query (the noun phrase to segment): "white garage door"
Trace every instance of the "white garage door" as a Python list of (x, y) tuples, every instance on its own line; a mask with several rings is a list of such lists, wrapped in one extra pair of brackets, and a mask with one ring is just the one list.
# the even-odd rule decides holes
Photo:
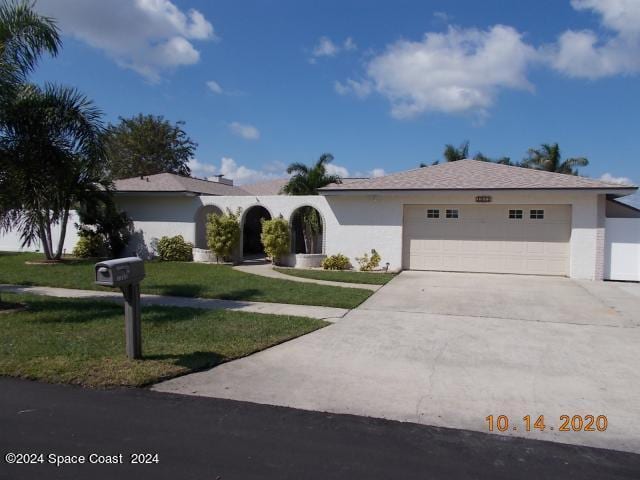
[(403, 241), (403, 267), (407, 269), (424, 270), (559, 275), (567, 275), (569, 266), (569, 249), (571, 214), (570, 205), (499, 205), (405, 205), (404, 210)]

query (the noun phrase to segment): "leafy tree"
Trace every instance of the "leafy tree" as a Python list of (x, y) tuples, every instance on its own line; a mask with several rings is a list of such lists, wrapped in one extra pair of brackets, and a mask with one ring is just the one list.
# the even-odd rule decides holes
[[(92, 201), (111, 186), (108, 178), (103, 143), (102, 113), (84, 96), (74, 89), (47, 84), (43, 89), (29, 84), (18, 88), (13, 99), (4, 103), (0, 117), (0, 191), (7, 187), (12, 199), (4, 202), (0, 209), (0, 228), (6, 230), (15, 228), (20, 232), (23, 245), (29, 245), (39, 238), (47, 259), (61, 259), (70, 209), (77, 205)], [(60, 224), (60, 233), (57, 243), (52, 234), (52, 226)]]
[(28, 75), (35, 67), (42, 54), (47, 53), (53, 56), (57, 55), (61, 43), (59, 31), (53, 19), (37, 14), (33, 8), (33, 3), (25, 1), (3, 1), (0, 5), (0, 96), (10, 96), (12, 89), (16, 88), (26, 80)]
[(182, 128), (185, 123), (180, 121), (173, 124), (161, 116), (145, 115), (140, 114), (131, 118), (120, 118), (118, 124), (109, 126), (107, 134), (106, 145), (112, 175), (115, 179), (162, 173), (173, 173), (185, 176), (189, 176), (191, 172), (188, 165), (189, 160), (193, 157), (197, 144), (193, 142)]
[[(282, 189), (283, 192), (290, 195), (318, 195), (318, 189), (323, 187), (332, 183), (341, 183), (341, 179), (339, 175), (328, 174), (326, 167), (334, 158), (330, 153), (324, 153), (311, 167), (301, 163), (292, 163), (287, 169), (287, 173), (293, 174), (289, 181)], [(322, 228), (320, 219), (317, 211), (312, 207), (302, 207), (300, 210), (306, 253), (315, 253), (317, 245), (317, 238)]]
[(283, 255), (289, 251), (290, 242), (289, 225), (281, 216), (277, 218), (268, 220), (262, 219), (261, 222), (262, 226), (261, 237), (261, 241), (264, 247), (265, 252), (271, 259), (273, 264), (277, 264)]
[(577, 167), (583, 167), (589, 164), (588, 160), (583, 157), (576, 157), (562, 160), (561, 152), (558, 143), (552, 144), (542, 144), (539, 149), (529, 149), (528, 153), (528, 157), (523, 160), (522, 164), (528, 167), (546, 171), (566, 174), (577, 175), (578, 173)]
[(101, 194), (99, 192), (92, 201), (81, 204), (76, 207), (80, 222), (77, 226), (81, 232), (86, 233), (88, 238), (92, 234), (100, 237), (105, 248), (110, 256), (117, 257), (121, 255), (125, 248), (133, 232), (133, 227), (132, 222), (125, 212), (119, 211), (114, 201), (110, 192), (106, 191)]
[(235, 213), (227, 208), (227, 213), (222, 215), (212, 214), (208, 215), (206, 228), (207, 234), (207, 242), (209, 247), (215, 254), (218, 259), (229, 260), (239, 243), (241, 231), (239, 221), (241, 211), (239, 208)]

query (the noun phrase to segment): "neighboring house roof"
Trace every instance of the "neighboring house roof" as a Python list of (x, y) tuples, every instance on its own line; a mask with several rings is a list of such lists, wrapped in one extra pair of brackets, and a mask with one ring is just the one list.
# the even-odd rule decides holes
[(632, 193), (637, 187), (610, 183), (578, 176), (543, 171), (474, 160), (461, 160), (416, 169), (364, 180), (339, 184), (332, 184), (320, 189), (321, 193), (369, 191), (428, 190), (501, 190), (524, 189), (598, 189), (616, 191), (622, 190), (621, 194)]
[(153, 175), (116, 180), (114, 183), (116, 192), (121, 193), (190, 193), (202, 195), (231, 196), (239, 196), (248, 195), (248, 192), (239, 187), (217, 182), (178, 175), (169, 173), (162, 173)]
[(280, 194), (281, 189), (287, 182), (289, 178), (280, 178), (271, 180), (259, 182), (253, 184), (243, 185), (241, 188), (250, 194), (259, 196), (262, 195), (268, 196), (269, 195), (276, 195)]

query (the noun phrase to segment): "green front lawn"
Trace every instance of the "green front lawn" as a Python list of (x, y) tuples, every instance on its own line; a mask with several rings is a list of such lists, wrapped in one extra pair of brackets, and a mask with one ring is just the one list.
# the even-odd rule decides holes
[[(308, 305), (315, 305), (344, 308), (354, 308), (371, 295), (371, 291), (360, 289), (329, 286), (268, 278), (237, 271), (226, 265), (215, 265), (191, 263), (150, 261), (145, 263), (146, 277), (141, 286), (142, 292), (152, 294), (269, 302)], [(103, 288), (94, 285), (94, 261), (86, 260), (69, 260), (62, 264), (46, 265), (27, 265), (24, 261), (39, 261), (43, 259), (42, 254), (0, 252), (0, 284), (34, 285), (69, 288), (98, 290)]]
[(3, 300), (7, 302), (24, 302), (29, 307), (25, 311), (0, 313), (0, 374), (59, 383), (70, 383), (96, 387), (123, 386), (141, 386), (201, 369), (212, 367), (222, 362), (244, 356), (307, 333), (327, 325), (324, 321), (305, 318), (226, 311), (218, 311), (173, 307), (142, 307), (143, 360), (128, 360), (125, 354), (123, 307), (114, 303), (12, 294), (4, 293)]
[(383, 285), (390, 281), (396, 275), (392, 273), (366, 272), (327, 270), (310, 270), (286, 268), (275, 268), (276, 271), (285, 274), (298, 277), (338, 282)]

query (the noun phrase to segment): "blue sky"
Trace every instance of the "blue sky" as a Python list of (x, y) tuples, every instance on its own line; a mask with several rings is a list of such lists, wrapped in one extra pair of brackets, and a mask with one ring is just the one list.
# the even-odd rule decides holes
[(583, 173), (593, 177), (608, 176), (640, 182), (640, 145), (638, 138), (640, 102), (640, 4), (637, 0), (437, 1), (298, 1), (112, 0), (39, 0), (38, 9), (58, 19), (64, 34), (64, 50), (57, 58), (43, 61), (34, 76), (36, 82), (53, 81), (78, 87), (102, 107), (108, 121), (142, 112), (186, 122), (185, 130), (199, 145), (192, 167), (199, 177), (221, 172), (244, 183), (280, 175), (290, 162), (313, 162), (322, 152), (333, 152), (339, 174), (372, 175), (406, 169), (441, 158), (444, 144), (470, 140), (472, 152), (522, 159), (527, 149), (543, 142), (559, 142), (565, 156), (587, 156), (592, 163)]

